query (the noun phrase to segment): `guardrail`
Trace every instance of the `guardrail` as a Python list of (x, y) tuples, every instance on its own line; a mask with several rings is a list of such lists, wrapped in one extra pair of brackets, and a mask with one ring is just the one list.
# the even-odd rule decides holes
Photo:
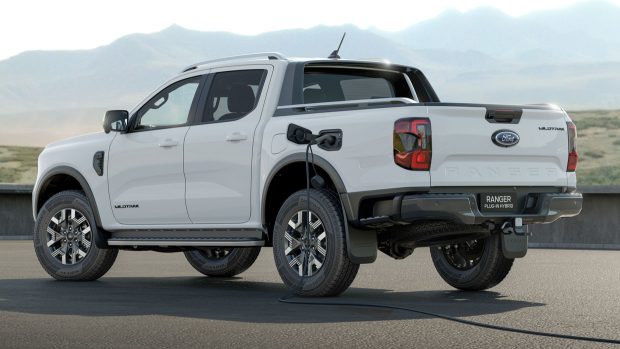
[[(533, 235), (530, 239), (530, 247), (553, 248), (600, 249), (609, 249), (620, 250), (620, 186), (584, 186), (579, 189), (584, 195), (583, 213), (576, 217), (563, 219), (551, 224), (537, 225), (532, 228)], [(31, 211), (31, 194), (33, 187), (29, 185), (18, 185), (0, 184), (0, 240), (17, 239), (32, 239), (33, 221)]]
[(33, 225), (31, 198), (33, 187), (32, 185), (22, 185), (0, 184), (0, 240), (15, 239), (32, 239)]
[(561, 219), (553, 223), (533, 226), (533, 235), (530, 239), (530, 247), (553, 248), (598, 249), (607, 249), (620, 250), (620, 186), (583, 186), (578, 188), (584, 197), (583, 208), (581, 214), (575, 217)]

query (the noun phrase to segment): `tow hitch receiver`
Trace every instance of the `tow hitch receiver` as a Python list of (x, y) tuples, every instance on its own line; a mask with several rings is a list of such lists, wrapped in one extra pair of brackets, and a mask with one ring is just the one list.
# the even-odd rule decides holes
[(530, 234), (528, 230), (528, 226), (522, 224), (522, 218), (516, 218), (513, 220), (508, 220), (503, 223), (501, 227), (502, 235), (502, 247), (503, 253), (506, 258), (521, 258), (525, 256), (527, 252), (528, 241), (528, 237)]

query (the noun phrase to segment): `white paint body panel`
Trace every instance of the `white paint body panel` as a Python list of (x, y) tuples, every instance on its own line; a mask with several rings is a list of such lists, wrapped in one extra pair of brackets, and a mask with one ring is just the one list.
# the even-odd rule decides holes
[[(433, 148), (431, 168), (431, 183), (432, 187), (453, 186), (552, 186), (567, 187), (568, 135), (567, 137), (565, 113), (560, 110), (546, 110), (524, 109), (519, 124), (492, 123), (485, 120), (486, 109), (472, 107), (430, 106), (429, 111), (433, 136)], [(510, 147), (499, 147), (492, 142), (492, 133), (504, 129), (515, 131), (521, 137), (517, 145)], [(561, 128), (563, 130), (539, 130), (540, 126)]]
[[(94, 195), (102, 222), (108, 222), (112, 223), (116, 221), (112, 214), (108, 192), (108, 185), (107, 176), (98, 176), (93, 168), (93, 155), (98, 151), (106, 151), (105, 161), (107, 162), (107, 154), (111, 143), (117, 133), (106, 134), (102, 132), (97, 133), (88, 134), (52, 143), (47, 146), (40, 155), (38, 161), (38, 172), (37, 179), (33, 191), (33, 195), (37, 194), (42, 183), (40, 181), (48, 172), (62, 166), (70, 167), (80, 173), (88, 183)], [(33, 207), (33, 211), (36, 212), (36, 207)]]
[[(268, 73), (255, 109), (247, 115), (240, 119), (226, 122), (210, 123), (192, 126), (187, 134), (185, 141), (185, 172), (187, 187), (186, 200), (188, 212), (192, 223), (241, 223), (249, 221), (251, 213), (253, 146), (255, 138), (260, 136), (255, 134), (269, 89), (273, 68), (271, 65), (251, 65), (249, 66), (236, 66), (234, 70), (253, 69), (265, 69)], [(244, 139), (231, 141), (227, 139), (237, 135), (242, 135)], [(229, 70), (230, 69), (213, 69), (212, 73)]]
[[(183, 140), (190, 127), (186, 126), (164, 129), (144, 131), (124, 134), (119, 134), (114, 140), (110, 148), (107, 173), (109, 184), (109, 194), (113, 212), (117, 221), (122, 224), (169, 224), (190, 223), (185, 204), (185, 178), (183, 168)], [(177, 142), (176, 146), (164, 147), (159, 146), (165, 141)], [(120, 208), (124, 205), (138, 204), (138, 208)]]
[[(430, 176), (428, 172), (406, 170), (396, 165), (393, 159), (393, 127), (396, 120), (407, 117), (426, 117), (427, 107), (421, 105), (417, 106), (358, 110), (359, 111), (328, 112), (295, 116), (272, 117), (266, 128), (263, 138), (269, 140), (275, 139), (276, 145), (264, 144), (261, 165), (261, 180), (264, 185), (271, 170), (280, 160), (292, 154), (305, 152), (305, 145), (299, 145), (289, 142), (282, 151), (281, 135), (291, 123), (307, 128), (316, 133), (325, 129), (341, 129), (344, 133), (342, 148), (338, 151), (327, 151), (314, 147), (314, 153), (324, 158), (335, 168), (343, 181), (348, 192), (354, 192), (393, 188), (414, 187), (427, 188), (430, 184)], [(272, 149), (280, 151), (275, 155)]]

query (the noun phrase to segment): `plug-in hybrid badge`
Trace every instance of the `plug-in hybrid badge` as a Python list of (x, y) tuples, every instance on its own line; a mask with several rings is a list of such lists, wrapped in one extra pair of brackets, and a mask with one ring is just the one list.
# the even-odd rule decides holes
[(492, 134), (492, 140), (495, 145), (502, 147), (510, 147), (515, 145), (519, 142), (520, 138), (516, 132), (509, 130), (499, 130)]

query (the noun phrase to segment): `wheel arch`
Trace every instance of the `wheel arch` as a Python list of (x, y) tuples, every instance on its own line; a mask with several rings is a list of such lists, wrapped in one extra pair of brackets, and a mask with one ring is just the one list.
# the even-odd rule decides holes
[(80, 172), (74, 168), (62, 165), (51, 169), (42, 175), (37, 188), (36, 193), (33, 193), (33, 211), (35, 219), (41, 208), (50, 197), (62, 191), (69, 190), (82, 190), (86, 196), (93, 211), (97, 227), (101, 229), (102, 225), (96, 200), (88, 182)]
[[(267, 228), (271, 242), (271, 234), (272, 222), (277, 214), (279, 207), (289, 195), (298, 190), (306, 188), (305, 165), (305, 153), (295, 153), (287, 156), (277, 162), (270, 172), (266, 179), (261, 201), (261, 216), (262, 222)], [(336, 170), (327, 160), (320, 156), (314, 154), (314, 161), (317, 171), (326, 181), (328, 186), (333, 188), (339, 194), (346, 193), (346, 188), (342, 179)], [(287, 186), (283, 190), (279, 191), (275, 189), (278, 185), (283, 183), (282, 175), (295, 175), (296, 182), (285, 181)], [(311, 176), (313, 172), (311, 164), (311, 172)]]

